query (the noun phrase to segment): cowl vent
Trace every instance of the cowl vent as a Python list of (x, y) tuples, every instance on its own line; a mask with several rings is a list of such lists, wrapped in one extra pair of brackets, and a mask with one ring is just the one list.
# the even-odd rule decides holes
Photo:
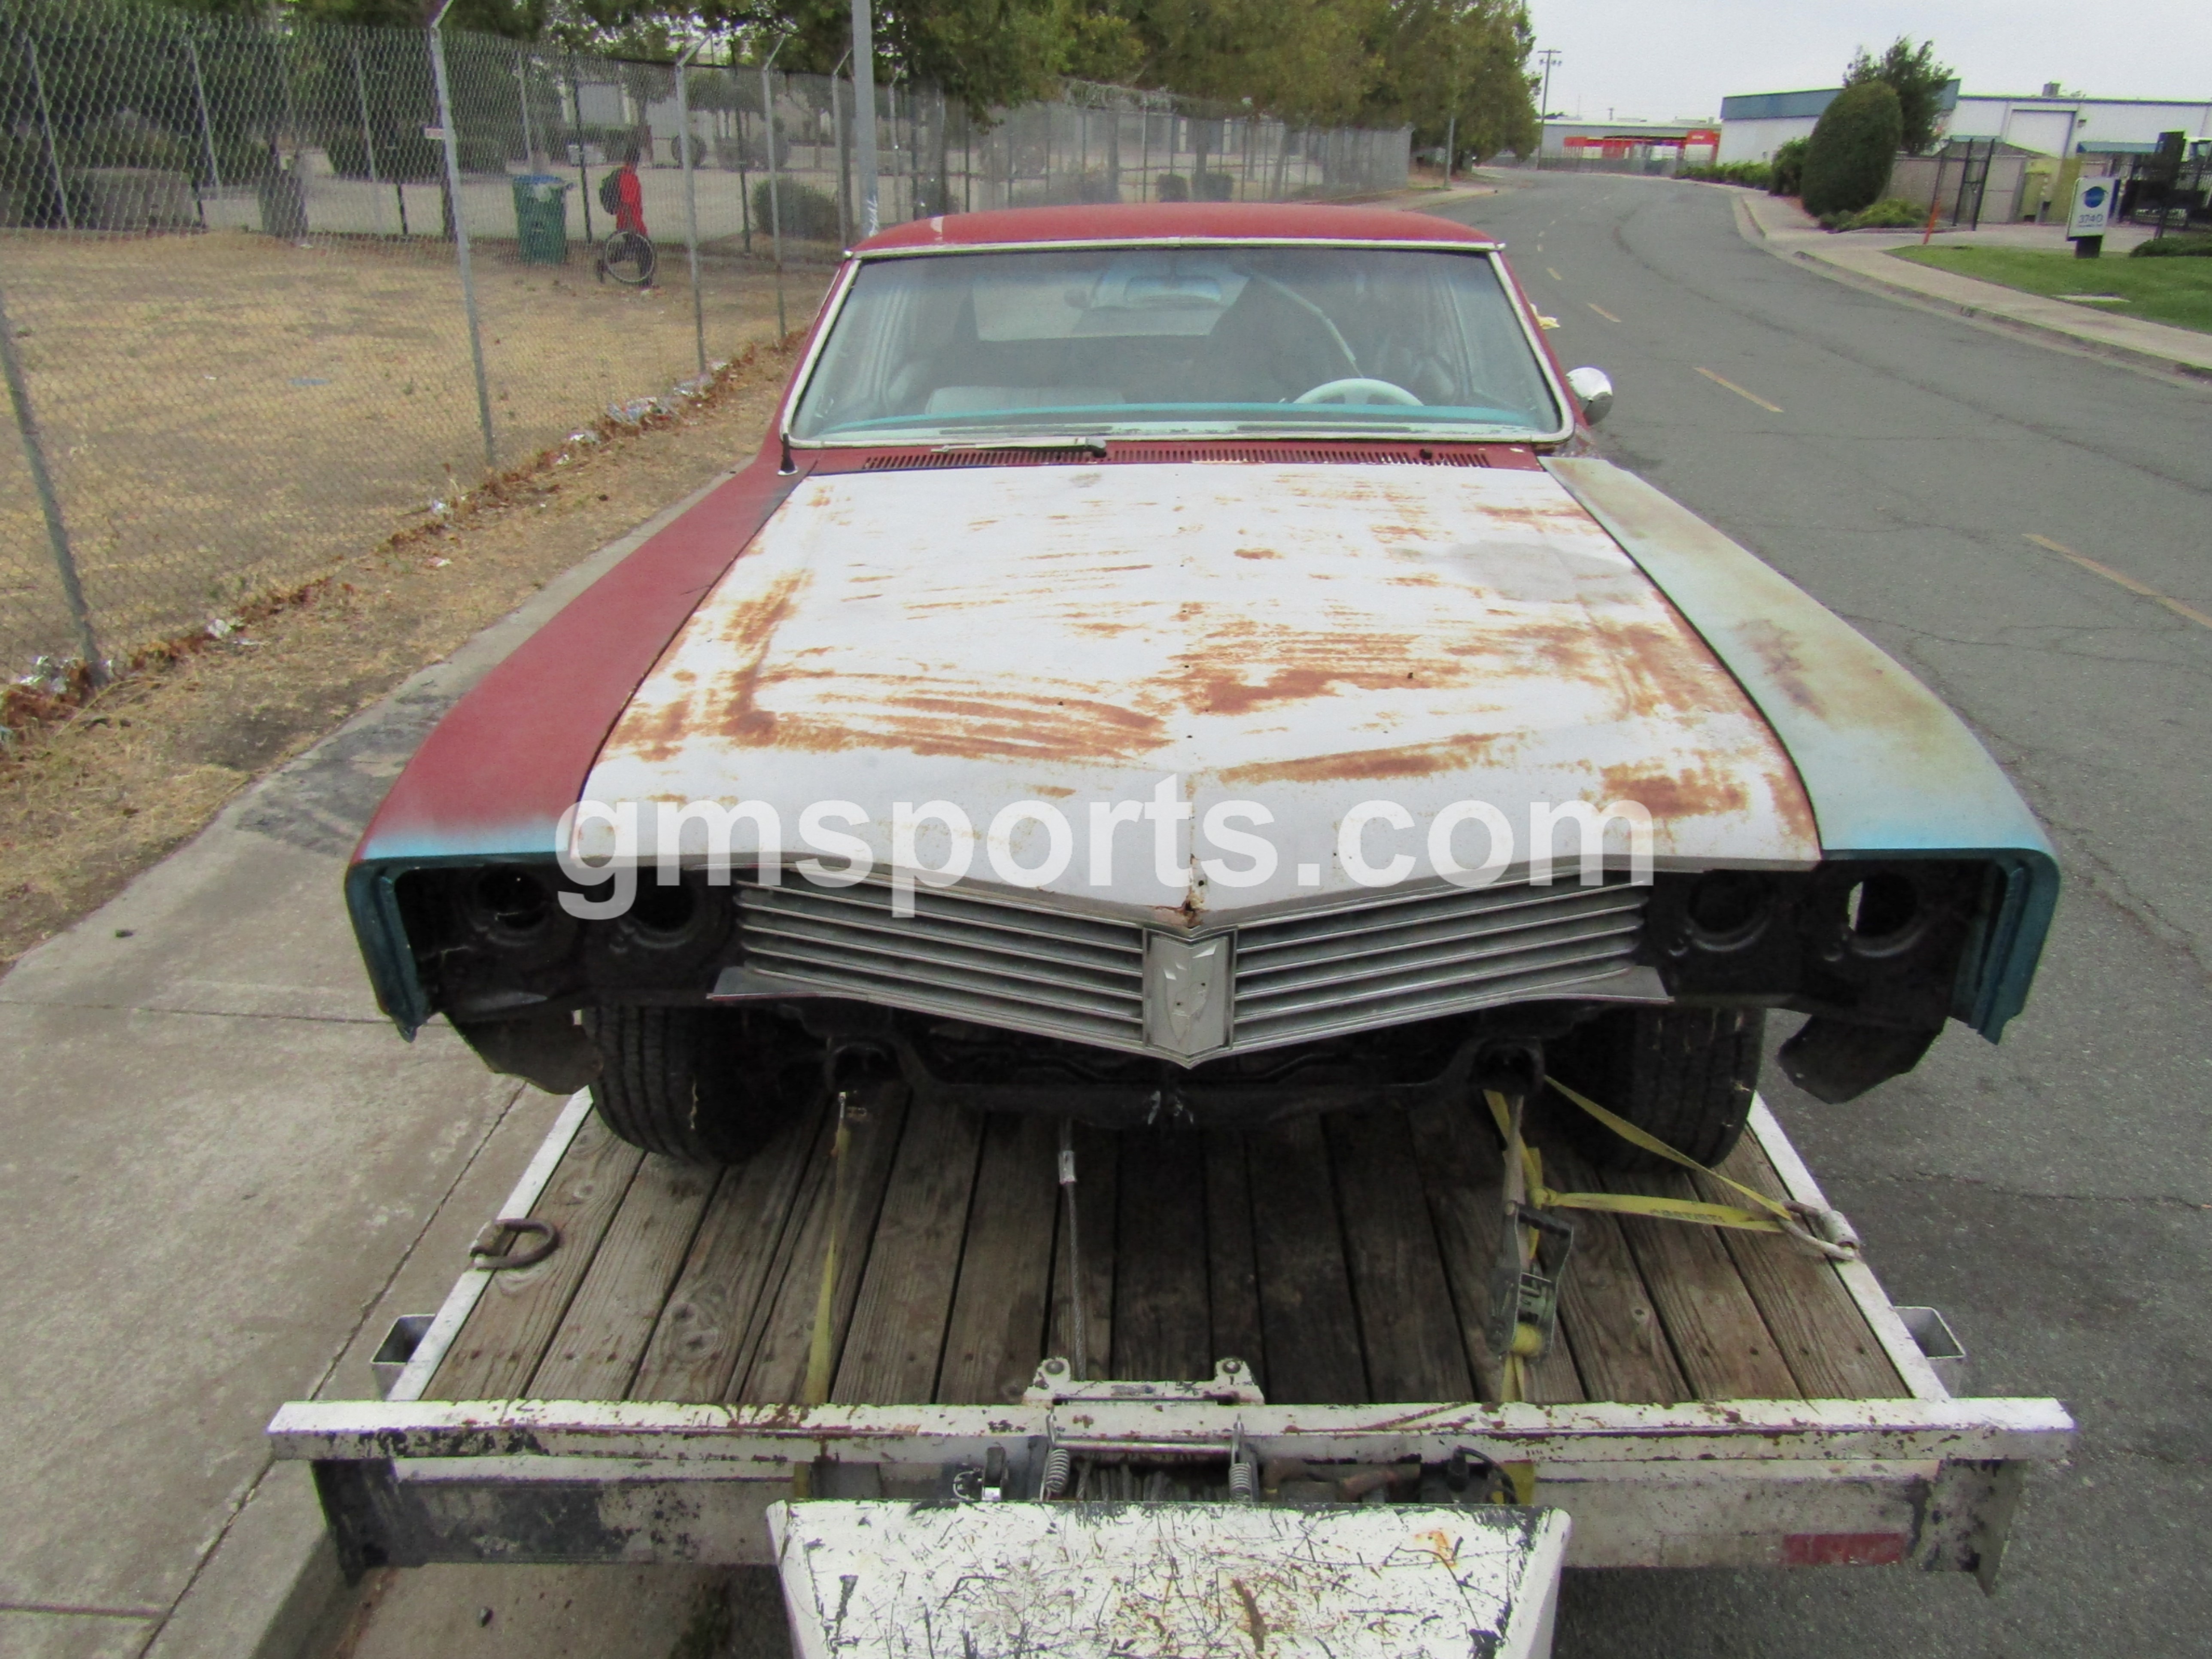
[[(881, 452), (867, 454), (857, 469), (865, 471), (968, 467), (1115, 465), (1235, 464), (1489, 466), (1488, 456), (1478, 447), (1307, 445), (1277, 443), (1217, 443), (1205, 444), (1110, 443), (1103, 450), (1084, 447)], [(835, 459), (826, 459), (818, 471), (848, 471)]]

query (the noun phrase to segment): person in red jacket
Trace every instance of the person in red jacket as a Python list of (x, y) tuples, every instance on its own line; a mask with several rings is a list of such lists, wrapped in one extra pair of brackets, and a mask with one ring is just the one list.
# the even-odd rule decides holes
[(617, 229), (649, 236), (643, 217), (641, 185), (637, 173), (638, 151), (633, 144), (625, 153), (623, 162), (616, 176), (618, 204), (616, 210)]

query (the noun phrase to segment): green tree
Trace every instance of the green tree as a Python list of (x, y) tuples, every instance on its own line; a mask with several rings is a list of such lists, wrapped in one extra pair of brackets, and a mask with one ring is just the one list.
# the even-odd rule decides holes
[(1802, 177), (1802, 200), (1806, 211), (1817, 216), (1856, 212), (1881, 198), (1887, 185), (1899, 143), (1902, 124), (1898, 94), (1885, 81), (1866, 81), (1842, 90), (1820, 116), (1807, 147)]
[(1480, 160), (1506, 150), (1533, 150), (1540, 129), (1534, 106), (1534, 81), (1527, 70), (1534, 35), (1525, 7), (1519, 0), (1396, 0), (1381, 19), (1377, 52), (1380, 70), (1358, 114), (1362, 121), (1378, 125), (1403, 122), (1413, 126), (1416, 144), (1442, 144), (1450, 134), (1459, 152)]
[(1953, 69), (1934, 59), (1932, 41), (1922, 41), (1917, 47), (1907, 36), (1899, 35), (1877, 61), (1862, 47), (1847, 69), (1844, 83), (1846, 88), (1875, 81), (1888, 84), (1896, 93), (1899, 105), (1902, 132), (1900, 149), (1910, 154), (1925, 153), (1935, 142), (1941, 112), (1938, 106), (1942, 92), (1954, 80)]
[(1289, 119), (1325, 123), (1348, 120), (1358, 111), (1380, 66), (1369, 39), (1385, 0), (1124, 0), (1123, 15), (1142, 52), (1133, 79), (1139, 84), (1234, 105), (1243, 105)]

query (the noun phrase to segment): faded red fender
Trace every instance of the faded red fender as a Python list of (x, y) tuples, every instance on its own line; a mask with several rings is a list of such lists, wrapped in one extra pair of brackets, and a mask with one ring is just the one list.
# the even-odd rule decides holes
[(374, 816), (354, 855), (355, 861), (428, 860), (483, 854), (552, 855), (557, 820), (576, 800), (605, 738), (646, 675), (704, 597), (807, 473), (804, 458), (794, 472), (779, 472), (774, 438), (758, 459), (621, 562), (496, 666), (443, 717), (409, 763)]

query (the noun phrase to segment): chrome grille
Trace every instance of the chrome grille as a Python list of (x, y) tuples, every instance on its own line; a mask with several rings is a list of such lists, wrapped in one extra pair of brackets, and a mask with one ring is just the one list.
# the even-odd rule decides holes
[[(1513, 1001), (1600, 981), (1629, 969), (1638, 943), (1647, 888), (1619, 883), (1595, 888), (1522, 886), (1456, 890), (1244, 924), (1235, 930), (1229, 1049), (1255, 1049)], [(1133, 1052), (1170, 1053), (1147, 1038), (1146, 930), (1141, 926), (1004, 903), (953, 891), (917, 890), (911, 919), (893, 916), (890, 889), (872, 883), (834, 890), (801, 883), (782, 887), (740, 886), (738, 901), (746, 970), (827, 993)]]
[(798, 884), (782, 887), (744, 886), (738, 892), (742, 950), (749, 970), (868, 1000), (1126, 1048), (1144, 1048), (1143, 931), (1133, 925), (1018, 907), (942, 891), (916, 890), (912, 918), (893, 917), (889, 888), (871, 884), (834, 890)]
[(1332, 1033), (1370, 1028), (1504, 1002), (1609, 975), (1629, 967), (1637, 946), (1647, 889), (1623, 884), (1589, 888), (1486, 888), (1405, 899), (1319, 915), (1248, 924), (1238, 930), (1234, 981), (1234, 1043), (1239, 1048), (1266, 1047)]

